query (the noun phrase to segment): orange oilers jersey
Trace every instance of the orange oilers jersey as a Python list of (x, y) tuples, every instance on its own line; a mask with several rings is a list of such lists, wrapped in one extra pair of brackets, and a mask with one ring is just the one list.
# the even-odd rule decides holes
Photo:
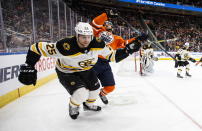
[(125, 45), (130, 43), (134, 40), (136, 39), (134, 38), (132, 38), (128, 40), (124, 40), (121, 36), (114, 35), (113, 34), (114, 38), (113, 42), (108, 44), (113, 50), (117, 50), (119, 48), (124, 48), (125, 46)]
[[(94, 36), (99, 37), (100, 39), (101, 35), (109, 35), (107, 36), (110, 40), (108, 41), (110, 42), (106, 44), (109, 45), (113, 50), (117, 50), (119, 48), (124, 48), (126, 44), (130, 43), (134, 40), (136, 39), (134, 38), (132, 38), (128, 40), (124, 40), (121, 36), (114, 35), (111, 33), (105, 30), (107, 29), (103, 26), (104, 22), (108, 20), (107, 14), (106, 13), (102, 13), (102, 14), (94, 18), (91, 24), (93, 28), (94, 34)], [(103, 58), (100, 56), (99, 56), (99, 57)]]
[(106, 28), (103, 26), (104, 22), (108, 20), (107, 14), (106, 13), (102, 13), (102, 14), (94, 18), (91, 24), (93, 28), (95, 38), (96, 37), (100, 36), (99, 35), (99, 33), (103, 32), (101, 31), (106, 31)]

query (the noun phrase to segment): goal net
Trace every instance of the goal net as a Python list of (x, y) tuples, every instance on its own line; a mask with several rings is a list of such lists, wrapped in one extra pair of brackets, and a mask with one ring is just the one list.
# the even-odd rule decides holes
[(140, 62), (140, 58), (141, 50), (137, 52), (136, 52), (133, 54), (129, 56), (125, 59), (118, 63), (118, 68), (116, 72), (116, 74), (120, 76), (131, 75), (141, 74), (142, 72), (141, 64)]

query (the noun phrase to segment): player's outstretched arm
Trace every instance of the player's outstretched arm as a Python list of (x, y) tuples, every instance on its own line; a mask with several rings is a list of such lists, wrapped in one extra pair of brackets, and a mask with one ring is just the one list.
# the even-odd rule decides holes
[(121, 48), (116, 51), (115, 59), (117, 63), (118, 62), (119, 62), (129, 56), (129, 54), (133, 54), (135, 52), (139, 51), (140, 48), (142, 44), (141, 43), (145, 41), (146, 39), (147, 41), (148, 36), (144, 34), (138, 37), (133, 41), (131, 43), (127, 44), (125, 48)]
[(25, 64), (20, 67), (20, 72), (18, 78), (18, 79), (22, 84), (29, 85), (35, 85), (37, 80), (37, 70), (35, 69), (35, 65), (39, 60), (41, 56), (49, 56), (53, 55), (53, 56), (57, 54), (56, 49), (56, 44), (54, 43), (41, 42), (31, 45), (30, 47), (27, 54)]

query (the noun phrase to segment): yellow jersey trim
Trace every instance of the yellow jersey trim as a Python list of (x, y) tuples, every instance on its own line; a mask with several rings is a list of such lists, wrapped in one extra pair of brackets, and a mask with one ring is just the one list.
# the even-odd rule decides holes
[(45, 55), (47, 58), (47, 54), (45, 52), (42, 48), (42, 42), (40, 42), (38, 43), (39, 49), (42, 53), (44, 57)]
[(95, 51), (102, 50), (104, 48), (91, 48), (90, 51)]
[(36, 44), (32, 44), (34, 45), (31, 45), (31, 50), (36, 53), (40, 55), (41, 54), (37, 51), (36, 46)]

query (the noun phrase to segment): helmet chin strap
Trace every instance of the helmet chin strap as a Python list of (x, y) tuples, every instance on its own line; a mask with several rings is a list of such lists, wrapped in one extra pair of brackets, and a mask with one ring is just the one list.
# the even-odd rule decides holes
[(76, 34), (76, 40), (79, 47), (80, 42), (79, 41), (79, 37), (78, 39), (79, 35), (80, 34)]
[(76, 38), (77, 42), (79, 42), (79, 38), (78, 40), (79, 34), (76, 34)]

